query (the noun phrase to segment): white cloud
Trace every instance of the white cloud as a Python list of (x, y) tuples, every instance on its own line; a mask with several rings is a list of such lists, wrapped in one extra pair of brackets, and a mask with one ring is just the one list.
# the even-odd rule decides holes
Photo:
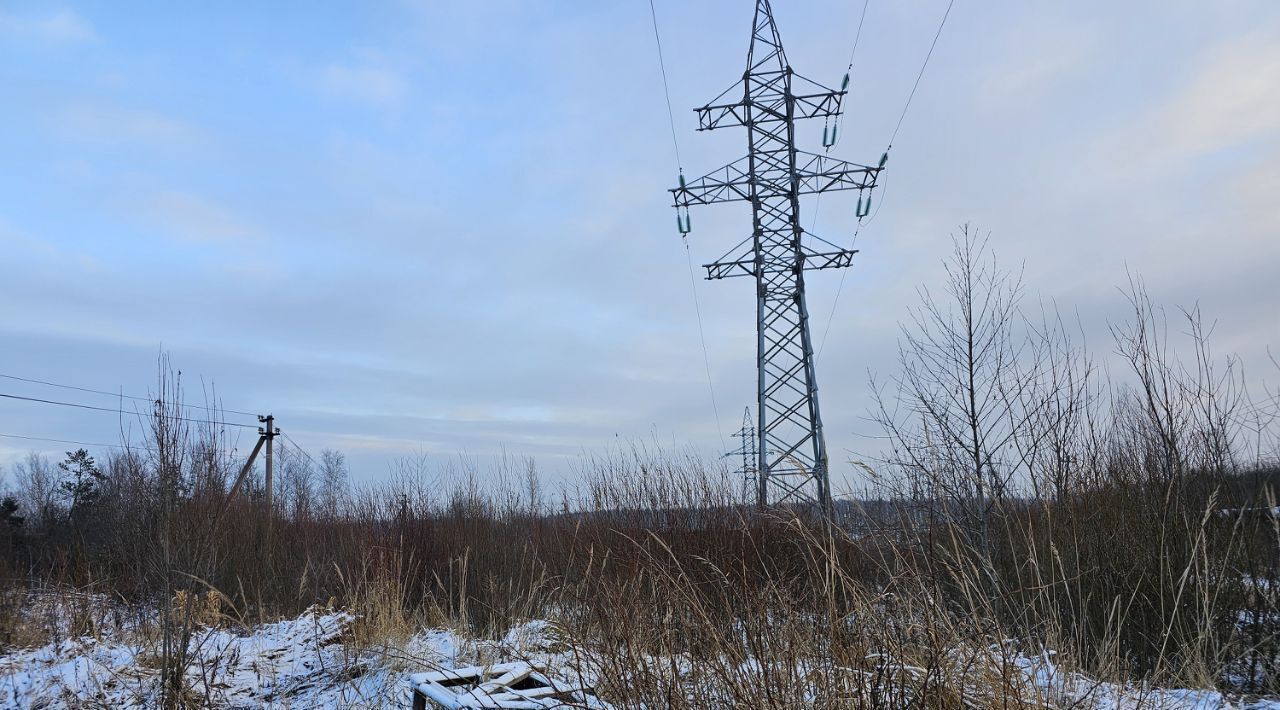
[(52, 43), (72, 44), (93, 40), (96, 36), (92, 27), (85, 19), (73, 11), (61, 9), (48, 16), (36, 18), (0, 14), (0, 32), (34, 38)]
[(1065, 24), (1061, 21), (1050, 23), (1041, 21), (1024, 23), (1014, 28), (1005, 42), (1006, 47), (995, 55), (996, 63), (991, 76), (980, 84), (978, 99), (988, 106), (1001, 109), (1014, 107), (1025, 108), (1035, 99), (1052, 92), (1055, 83), (1080, 70), (1090, 59), (1097, 42), (1090, 28)]
[(1280, 66), (1280, 28), (1273, 28), (1223, 43), (1206, 54), (1202, 68), (1187, 85), (1161, 112), (1167, 116), (1167, 137), (1174, 143), (1170, 148), (1188, 154), (1201, 153), (1280, 131)]
[(60, 10), (50, 17), (37, 23), (38, 28), (43, 36), (52, 40), (66, 42), (79, 42), (93, 39), (95, 35), (91, 26), (80, 16), (74, 12), (67, 10)]
[(230, 211), (203, 198), (192, 194), (178, 191), (165, 191), (151, 196), (141, 210), (146, 217), (177, 238), (192, 241), (223, 241), (236, 240), (252, 236), (257, 232)]
[(1119, 134), (1107, 140), (1107, 154), (1126, 156), (1127, 169), (1139, 174), (1175, 166), (1211, 153), (1254, 140), (1280, 134), (1280, 58), (1280, 27), (1274, 26), (1221, 42), (1200, 55), (1194, 63), (1197, 68), (1175, 92), (1149, 110), (1135, 116)]
[(102, 271), (102, 264), (88, 253), (61, 245), (55, 241), (39, 237), (16, 229), (0, 216), (0, 247), (6, 253), (15, 257), (22, 256), (45, 263), (55, 263), (63, 265), (76, 264), (82, 272)]
[(334, 64), (326, 68), (321, 77), (320, 84), (324, 92), (333, 97), (380, 105), (398, 104), (405, 96), (408, 87), (407, 83), (400, 75), (388, 70), (365, 66), (359, 67), (346, 65)]
[(207, 144), (209, 139), (205, 132), (195, 126), (155, 112), (96, 103), (80, 102), (66, 107), (55, 117), (55, 126), (64, 136), (74, 140), (108, 146), (118, 146), (124, 144), (143, 144), (149, 147), (190, 149)]
[(1247, 220), (1250, 227), (1260, 235), (1265, 235), (1266, 243), (1280, 250), (1280, 241), (1273, 237), (1280, 229), (1280, 212), (1275, 209), (1277, 197), (1280, 193), (1280, 147), (1260, 156), (1251, 168), (1243, 171), (1237, 178), (1228, 182), (1221, 191), (1224, 198), (1233, 198), (1237, 201), (1239, 214)]

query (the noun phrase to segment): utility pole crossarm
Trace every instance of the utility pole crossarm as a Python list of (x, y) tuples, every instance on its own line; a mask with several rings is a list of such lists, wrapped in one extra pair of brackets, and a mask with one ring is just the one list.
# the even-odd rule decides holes
[(714, 130), (719, 128), (741, 126), (746, 124), (746, 109), (747, 105), (744, 101), (730, 104), (709, 105), (696, 109), (699, 125), (697, 131)]
[(704, 205), (736, 201), (751, 200), (751, 183), (748, 157), (743, 157), (706, 175), (669, 190), (674, 196), (674, 206), (678, 208), (686, 208), (692, 205)]
[[(797, 195), (840, 190), (874, 190), (883, 167), (870, 167), (832, 158), (825, 155), (796, 151), (797, 165), (795, 172)], [(752, 182), (748, 157), (743, 157), (708, 174), (671, 189), (675, 208), (686, 208), (690, 206), (750, 200), (752, 195)], [(790, 192), (790, 175), (783, 173), (772, 176), (756, 175), (757, 188)]]
[(796, 175), (799, 182), (799, 194), (808, 194), (839, 190), (873, 190), (876, 186), (879, 175), (883, 168), (883, 163), (877, 167), (870, 167), (832, 158), (826, 155), (797, 151), (797, 161), (805, 158), (805, 162), (797, 167)]
[(832, 90), (792, 73), (791, 78), (807, 82), (820, 90), (814, 93), (789, 94), (785, 79), (789, 70), (756, 74), (751, 77), (758, 85), (752, 89), (760, 94), (732, 103), (710, 104), (694, 109), (699, 121), (698, 131), (713, 130), (721, 128), (746, 126), (749, 121), (771, 118), (778, 120), (788, 120), (788, 98), (793, 104), (792, 119), (835, 118), (841, 114), (843, 97), (848, 93), (844, 90)]
[[(753, 249), (735, 257), (725, 256), (715, 262), (703, 265), (707, 270), (706, 280), (716, 280), (726, 278), (757, 275), (757, 262)], [(859, 252), (855, 249), (841, 249), (837, 248), (833, 251), (818, 252), (806, 245), (802, 245), (801, 269), (808, 271), (835, 268), (845, 268), (851, 265), (853, 256)]]

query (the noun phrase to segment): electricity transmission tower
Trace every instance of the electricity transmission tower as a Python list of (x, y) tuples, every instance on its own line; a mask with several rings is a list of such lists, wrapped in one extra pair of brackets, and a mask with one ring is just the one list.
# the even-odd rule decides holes
[[(787, 61), (768, 0), (757, 0), (746, 72), (741, 80), (707, 105), (696, 109), (700, 131), (731, 127), (746, 128), (749, 154), (703, 177), (686, 182), (683, 175), (673, 192), (680, 233), (690, 232), (689, 206), (744, 200), (752, 206), (752, 234), (718, 260), (705, 266), (708, 280), (751, 275), (756, 281), (757, 342), (757, 496), (759, 505), (811, 501), (828, 511), (830, 502), (827, 455), (823, 435), (803, 273), (808, 270), (849, 267), (854, 253), (805, 232), (800, 223), (800, 196), (835, 190), (859, 190), (858, 218), (869, 214), (870, 196), (886, 158), (875, 168), (796, 150), (795, 130), (798, 119), (823, 118), (828, 124), (839, 115), (849, 79), (846, 74), (841, 90), (832, 90), (795, 74)], [(721, 99), (741, 88), (741, 94), (720, 104)], [(835, 143), (824, 130), (824, 145)], [(861, 197), (867, 191), (866, 209)]]
[(741, 467), (736, 472), (743, 476), (744, 490), (747, 499), (756, 495), (755, 489), (758, 480), (756, 455), (757, 457), (756, 432), (755, 425), (751, 420), (750, 406), (744, 409), (744, 416), (741, 428), (731, 436), (741, 440), (738, 450), (725, 453), (724, 457), (741, 456)]

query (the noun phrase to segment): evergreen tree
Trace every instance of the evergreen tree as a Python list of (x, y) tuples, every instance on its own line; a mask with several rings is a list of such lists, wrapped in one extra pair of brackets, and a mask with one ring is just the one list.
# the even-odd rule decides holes
[(6, 496), (0, 502), (0, 522), (12, 529), (20, 528), (25, 523), (25, 517), (18, 515), (19, 505), (18, 501), (12, 496)]
[(74, 452), (67, 452), (67, 459), (57, 465), (65, 475), (59, 486), (65, 498), (69, 500), (71, 517), (76, 518), (83, 510), (92, 506), (101, 496), (105, 477), (88, 451), (82, 448)]

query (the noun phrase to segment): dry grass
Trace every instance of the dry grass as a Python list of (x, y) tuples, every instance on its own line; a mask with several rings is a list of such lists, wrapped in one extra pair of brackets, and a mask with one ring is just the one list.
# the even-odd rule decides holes
[[(302, 602), (328, 604), (352, 610), (357, 618), (345, 640), (354, 650), (380, 649), (392, 658), (422, 628), (445, 626), (478, 636), (493, 636), (530, 618), (552, 619), (576, 657), (578, 670), (595, 679), (601, 694), (622, 707), (789, 707), (800, 697), (819, 707), (1042, 707), (1052, 703), (1014, 661), (1051, 647), (1060, 671), (1086, 671), (1098, 679), (1204, 687), (1222, 684), (1232, 664), (1253, 663), (1263, 668), (1256, 691), (1275, 692), (1275, 627), (1253, 631), (1236, 625), (1232, 610), (1255, 609), (1264, 617), (1278, 611), (1274, 594), (1238, 583), (1248, 565), (1273, 565), (1276, 537), (1260, 538), (1273, 521), (1260, 517), (1199, 515), (1178, 530), (1187, 547), (1186, 565), (1143, 579), (1150, 567), (1116, 578), (1115, 565), (1140, 564), (1151, 537), (1164, 534), (1148, 524), (1112, 525), (1111, 536), (1089, 536), (1077, 524), (1074, 549), (1055, 540), (1064, 510), (1028, 505), (999, 518), (1001, 559), (987, 559), (960, 527), (947, 523), (915, 528), (850, 512), (845, 525), (831, 529), (781, 511), (763, 517), (744, 507), (707, 506), (690, 499), (665, 511), (661, 525), (632, 509), (535, 516), (494, 507), (464, 510), (452, 502), (389, 520), (356, 508), (330, 522), (275, 520), (273, 568), (295, 565), (298, 575), (274, 597), (249, 597), (235, 580), (260, 575), (262, 557), (225, 555), (213, 579), (187, 577), (150, 633), (189, 639), (194, 628), (300, 613)], [(112, 622), (62, 586), (57, 634), (82, 634)], [(19, 623), (11, 610), (4, 628), (11, 645), (36, 643), (56, 631), (33, 620)], [(181, 668), (192, 652), (159, 643), (155, 666)], [(157, 597), (124, 597), (139, 581), (124, 579), (115, 593), (141, 608)], [(197, 704), (189, 689), (174, 687), (172, 705)], [(689, 482), (671, 481), (662, 489), (669, 505), (671, 489), (700, 490)], [(626, 479), (619, 497), (656, 484)], [(1108, 609), (1094, 626), (1086, 621), (1095, 609)], [(1139, 657), (1158, 639), (1155, 655)]]
[[(194, 631), (210, 624), (250, 624), (296, 615), (317, 604), (353, 610), (349, 646), (394, 654), (422, 627), (445, 627), (490, 639), (530, 619), (551, 619), (579, 671), (620, 707), (793, 707), (799, 698), (816, 707), (1041, 707), (1062, 701), (1027, 679), (1048, 648), (1061, 675), (1080, 671), (1100, 681), (1222, 688), (1280, 695), (1280, 515), (1276, 515), (1278, 396), (1269, 397), (1270, 411), (1251, 405), (1231, 367), (1216, 371), (1196, 314), (1187, 314), (1192, 341), (1190, 366), (1167, 355), (1151, 305), (1135, 290), (1133, 325), (1117, 332), (1118, 348), (1134, 367), (1134, 386), (1101, 385), (1089, 360), (1054, 327), (1015, 334), (1016, 293), (994, 273), (962, 278), (978, 261), (958, 243), (957, 313), (999, 313), (1008, 320), (955, 331), (944, 307), (925, 310), (932, 335), (911, 340), (898, 393), (903, 419), (882, 411), (893, 454), (863, 467), (882, 483), (882, 500), (840, 507), (830, 525), (798, 509), (756, 510), (743, 502), (740, 480), (695, 458), (638, 446), (586, 461), (580, 489), (549, 500), (532, 466), (508, 462), (496, 472), (440, 470), (407, 458), (389, 482), (353, 491), (331, 489), (312, 507), (305, 459), (282, 457), (280, 504), (269, 511), (253, 483), (220, 515), (235, 462), (218, 429), (185, 431), (177, 378), (164, 376), (147, 455), (133, 450), (103, 461), (104, 486), (92, 507), (73, 515), (40, 497), (48, 488), (33, 458), (21, 500), (43, 500), (23, 526), (0, 525), (0, 641), (8, 649), (132, 622), (104, 617), (81, 599), (105, 597), (152, 619), (165, 706), (198, 704), (188, 681)], [(974, 395), (946, 410), (951, 369), (914, 367), (967, 332), (997, 340), (992, 362), (958, 362)], [(28, 608), (33, 598), (62, 607), (47, 617)], [(968, 425), (965, 437), (942, 437), (957, 421)]]

